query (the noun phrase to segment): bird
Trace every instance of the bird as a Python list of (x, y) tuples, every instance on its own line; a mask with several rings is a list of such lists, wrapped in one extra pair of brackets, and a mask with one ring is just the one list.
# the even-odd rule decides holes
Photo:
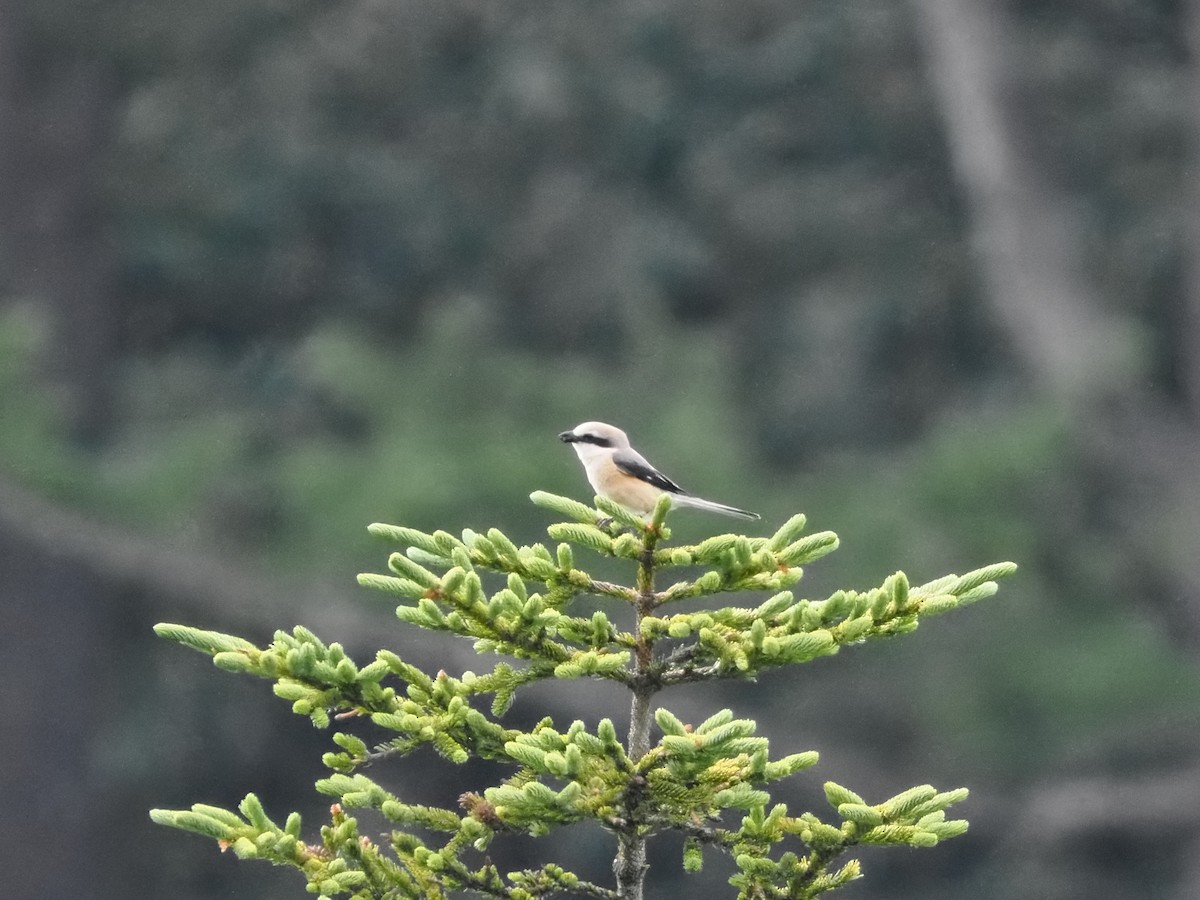
[(658, 470), (631, 446), (626, 433), (617, 427), (602, 422), (588, 421), (558, 435), (561, 441), (571, 444), (584, 467), (589, 482), (596, 492), (639, 515), (648, 515), (664, 493), (670, 495), (674, 506), (688, 507), (745, 519), (760, 519), (758, 514), (694, 496)]

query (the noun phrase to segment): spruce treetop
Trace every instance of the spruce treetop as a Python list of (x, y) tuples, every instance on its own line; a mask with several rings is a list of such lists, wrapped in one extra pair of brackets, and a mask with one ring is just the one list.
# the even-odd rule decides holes
[[(553, 545), (519, 545), (499, 530), (428, 533), (399, 525), (371, 524), (371, 533), (399, 548), (388, 557), (387, 574), (360, 574), (359, 584), (397, 597), (397, 618), (410, 625), (470, 639), (479, 655), (499, 659), (489, 671), (429, 674), (385, 648), (363, 665), (299, 625), (262, 648), (238, 637), (179, 625), (159, 624), (157, 634), (210, 655), (219, 668), (270, 679), (275, 693), (321, 729), (339, 723), (323, 762), (330, 771), (315, 787), (335, 801), (318, 837), (305, 840), (296, 812), (278, 826), (251, 793), (235, 811), (199, 803), (188, 810), (152, 810), (154, 821), (206, 835), (244, 859), (261, 859), (300, 870), (311, 892), (327, 898), (441, 898), (455, 892), (521, 900), (554, 894), (632, 900), (645, 896), (647, 842), (669, 831), (684, 836), (683, 869), (699, 874), (706, 853), (728, 853), (738, 868), (730, 882), (737, 898), (812, 898), (861, 876), (860, 863), (847, 855), (859, 844), (928, 847), (967, 831), (966, 821), (946, 818), (947, 808), (967, 798), (967, 789), (941, 791), (924, 784), (874, 804), (832, 781), (824, 785), (830, 811), (792, 814), (768, 792), (771, 784), (817, 764), (814, 750), (772, 756), (754, 721), (718, 709), (700, 723), (687, 723), (655, 701), (659, 692), (678, 684), (731, 678), (751, 679), (768, 669), (801, 663), (915, 629), (923, 619), (987, 598), (1016, 566), (1006, 562), (912, 586), (902, 571), (869, 590), (840, 590), (821, 600), (798, 599), (793, 590), (807, 565), (838, 547), (833, 532), (807, 533), (805, 516), (796, 514), (767, 538), (725, 532), (688, 545), (673, 545), (667, 521), (673, 498), (665, 494), (645, 519), (598, 495), (593, 505), (537, 491), (530, 499), (562, 519), (546, 528)], [(547, 717), (528, 732), (502, 724), (518, 690), (539, 680), (582, 678), (616, 681), (631, 693), (630, 727), (623, 739), (610, 718), (559, 725)], [(427, 744), (453, 764), (480, 757), (510, 765), (511, 777), (432, 807), (405, 802), (400, 785), (384, 786), (361, 771), (375, 760), (407, 754)], [(544, 834), (589, 819), (614, 835), (613, 883), (587, 882), (561, 864), (508, 872), (494, 862), (506, 833)], [(595, 553), (628, 562), (632, 572), (627, 584), (597, 579), (576, 559)], [(633, 628), (623, 631), (602, 608), (586, 616), (572, 613), (582, 596), (633, 609)], [(694, 599), (760, 594), (753, 604), (698, 609)], [(360, 831), (360, 814), (372, 823)]]

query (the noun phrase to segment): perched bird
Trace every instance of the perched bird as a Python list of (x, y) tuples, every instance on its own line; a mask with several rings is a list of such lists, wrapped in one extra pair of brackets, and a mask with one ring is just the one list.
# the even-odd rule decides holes
[(646, 515), (653, 510), (659, 497), (665, 493), (670, 494), (674, 505), (706, 510), (743, 519), (759, 519), (757, 514), (693, 496), (655, 468), (631, 446), (625, 432), (611, 425), (594, 421), (580, 424), (575, 429), (561, 433), (559, 439), (572, 445), (585, 469), (588, 480), (596, 493), (613, 501), (640, 515)]

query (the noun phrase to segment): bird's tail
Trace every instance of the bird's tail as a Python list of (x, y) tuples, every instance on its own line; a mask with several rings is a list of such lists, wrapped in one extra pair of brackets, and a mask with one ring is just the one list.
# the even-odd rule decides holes
[(672, 501), (675, 506), (687, 507), (709, 511), (733, 517), (752, 520), (761, 518), (759, 514), (707, 500), (687, 494), (672, 494)]

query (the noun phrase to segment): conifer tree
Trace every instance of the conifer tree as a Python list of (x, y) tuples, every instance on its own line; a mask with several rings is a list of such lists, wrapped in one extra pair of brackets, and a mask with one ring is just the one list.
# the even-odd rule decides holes
[[(966, 788), (942, 791), (924, 784), (874, 804), (833, 781), (823, 785), (830, 810), (792, 815), (783, 803), (772, 804), (768, 786), (817, 764), (813, 750), (772, 757), (754, 722), (718, 709), (700, 723), (687, 723), (657, 703), (659, 693), (675, 685), (731, 678), (749, 680), (774, 667), (804, 663), (871, 640), (913, 631), (922, 619), (989, 597), (1016, 566), (1005, 562), (912, 587), (901, 571), (869, 591), (841, 590), (822, 600), (797, 599), (792, 590), (806, 565), (838, 547), (833, 532), (806, 533), (803, 514), (791, 518), (769, 538), (722, 533), (692, 545), (670, 545), (667, 495), (646, 521), (600, 496), (593, 506), (538, 491), (530, 499), (567, 520), (547, 527), (554, 545), (519, 546), (498, 530), (430, 533), (377, 523), (369, 531), (400, 548), (388, 557), (389, 574), (360, 574), (361, 585), (399, 597), (398, 618), (412, 626), (471, 639), (478, 654), (502, 658), (488, 673), (426, 673), (386, 648), (362, 666), (303, 627), (278, 632), (266, 648), (229, 635), (166, 623), (156, 633), (210, 655), (218, 668), (271, 679), (276, 694), (320, 728), (354, 724), (362, 734), (337, 731), (316, 790), (335, 799), (318, 836), (304, 837), (298, 813), (277, 825), (252, 793), (234, 811), (199, 803), (183, 811), (151, 810), (153, 821), (208, 836), (243, 859), (259, 859), (300, 870), (310, 892), (326, 898), (444, 898), (453, 893), (522, 900), (553, 895), (629, 900), (643, 898), (647, 842), (669, 831), (684, 836), (683, 869), (697, 874), (707, 853), (728, 853), (738, 869), (730, 881), (738, 898), (813, 898), (860, 877), (860, 863), (849, 856), (857, 845), (929, 847), (967, 831), (967, 821), (946, 818), (946, 809), (967, 797)], [(480, 757), (510, 765), (511, 777), (440, 807), (413, 804), (359, 770), (374, 760), (410, 753), (428, 743), (453, 764)], [(538, 680), (598, 678), (624, 685), (631, 697), (630, 727), (623, 741), (610, 718), (561, 725), (545, 718), (528, 732), (503, 725), (517, 690)], [(507, 833), (541, 834), (584, 820), (594, 820), (614, 836), (613, 883), (593, 884), (558, 863), (515, 872), (493, 863)], [(627, 562), (632, 574), (628, 584), (596, 579), (576, 559), (591, 552)], [(587, 616), (571, 614), (576, 600), (588, 596), (633, 609), (633, 630), (621, 631), (602, 608)], [(697, 610), (691, 600), (729, 593), (768, 595), (754, 605)], [(663, 585), (668, 570), (683, 576)]]

